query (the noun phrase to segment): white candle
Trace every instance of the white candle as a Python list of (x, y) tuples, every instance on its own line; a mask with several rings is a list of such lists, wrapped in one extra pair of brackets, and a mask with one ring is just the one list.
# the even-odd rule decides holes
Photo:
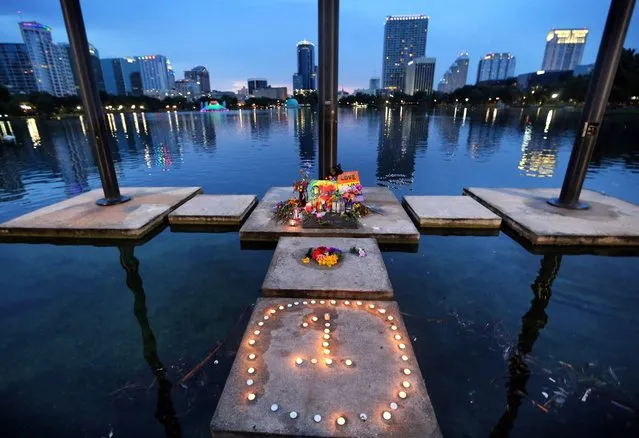
[(255, 344), (255, 340), (254, 339), (250, 339), (248, 342), (248, 344), (252, 346), (253, 345)]
[(391, 330), (395, 331), (399, 328), (397, 326), (393, 325), (391, 326)]
[(326, 358), (325, 361), (326, 365), (331, 365), (332, 363), (332, 359), (328, 358)]
[(401, 357), (403, 361), (407, 361), (408, 360), (408, 356), (404, 355), (401, 356)]
[(401, 399), (405, 399), (407, 396), (406, 392), (402, 391), (401, 390), (398, 394), (398, 395)]
[(375, 305), (374, 304), (370, 304), (369, 307), (370, 309), (374, 309), (375, 307)]
[(325, 300), (320, 300), (320, 304), (323, 304), (321, 305), (325, 304)]
[(311, 304), (316, 304), (316, 300), (311, 300)]
[(329, 338), (330, 340), (330, 336), (329, 334), (325, 334), (324, 333), (323, 338), (328, 340)]
[(402, 348), (402, 350), (406, 348), (405, 344), (401, 343), (398, 345), (401, 350)]
[(302, 322), (302, 327), (306, 327), (304, 328), (308, 327), (308, 323), (304, 322), (303, 324)]
[(403, 371), (405, 375), (409, 375), (411, 374), (411, 370), (407, 368), (403, 370)]
[(247, 397), (249, 401), (253, 401), (256, 397), (254, 393), (249, 393)]
[(360, 305), (361, 307), (362, 303), (361, 301), (357, 301), (356, 303), (359, 307)]
[(284, 310), (284, 306), (280, 305), (279, 308), (279, 310)]
[(384, 411), (382, 415), (383, 419), (387, 421), (391, 419), (392, 417), (391, 413), (387, 411)]
[(255, 369), (251, 367), (252, 368), (248, 368), (248, 370), (247, 370), (249, 374), (253, 374), (255, 373)]
[(398, 409), (398, 405), (394, 402), (391, 402), (389, 406), (390, 406), (390, 408), (394, 410)]
[(311, 318), (313, 322), (315, 322), (319, 319), (315, 316), (314, 316)]
[(329, 332), (330, 334), (330, 329), (326, 328), (325, 330), (324, 328), (324, 333), (328, 334)]
[(350, 305), (350, 301), (347, 300), (345, 301), (344, 302), (345, 305)]
[(321, 421), (322, 417), (318, 414), (316, 416), (315, 414), (313, 418), (314, 422), (319, 423)]
[(336, 300), (331, 300), (331, 302), (329, 302), (333, 305), (334, 305), (336, 304)]
[(256, 355), (252, 353), (248, 355), (248, 359), (250, 360), (254, 360), (256, 356)]
[(297, 365), (301, 365), (303, 363), (303, 359), (299, 357), (297, 357), (295, 361)]
[(386, 318), (390, 321), (393, 321), (394, 319), (394, 317), (390, 315)]
[(394, 336), (395, 341), (396, 340), (401, 340), (401, 336), (397, 334)]
[(276, 312), (276, 310), (275, 309), (271, 309), (270, 312), (271, 314), (275, 314)]
[(263, 321), (259, 321), (258, 324), (258, 326), (263, 326), (264, 324), (264, 322)]
[(336, 421), (337, 424), (341, 426), (343, 426), (346, 422), (345, 418), (343, 417), (338, 417)]
[(317, 359), (316, 358), (312, 358), (311, 361), (312, 364), (316, 364), (317, 363)]
[(328, 347), (329, 346), (329, 342), (325, 342), (327, 341), (323, 342), (322, 344), (324, 347)]
[(402, 384), (403, 387), (408, 388), (411, 386), (410, 382), (406, 381), (403, 381)]
[(289, 415), (291, 419), (296, 419), (298, 416), (297, 412), (293, 411), (289, 413)]
[(381, 308), (377, 310), (380, 312), (378, 313), (384, 314), (386, 313), (386, 309), (382, 308)]
[(260, 334), (260, 330), (255, 330), (254, 333), (255, 335), (259, 335)]
[(325, 323), (325, 327), (330, 327), (330, 323)]
[(330, 350), (329, 349), (325, 349), (324, 348), (323, 353), (326, 355), (330, 354)]
[(248, 386), (252, 386), (254, 383), (255, 382), (251, 379), (248, 379), (246, 383), (247, 383)]
[(353, 362), (349, 359), (348, 358), (345, 362), (346, 366), (351, 366)]

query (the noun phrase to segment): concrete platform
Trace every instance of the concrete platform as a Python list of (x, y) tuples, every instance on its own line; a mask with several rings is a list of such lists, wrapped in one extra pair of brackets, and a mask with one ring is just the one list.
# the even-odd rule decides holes
[(95, 204), (96, 200), (104, 196), (100, 188), (18, 217), (0, 225), (0, 239), (27, 238), (120, 239), (140, 239), (163, 222), (171, 211), (202, 191), (200, 187), (125, 187), (120, 190), (123, 195), (132, 196), (132, 201), (108, 207), (101, 207)]
[(361, 219), (357, 229), (331, 229), (327, 228), (315, 229), (295, 227), (277, 222), (273, 217), (273, 210), (278, 201), (289, 199), (293, 194), (291, 187), (273, 187), (266, 194), (260, 203), (249, 217), (240, 230), (240, 240), (245, 241), (276, 241), (282, 236), (292, 236), (357, 237), (375, 237), (379, 243), (396, 244), (415, 243), (419, 241), (420, 234), (394, 195), (388, 188), (376, 187), (369, 187), (363, 188), (367, 205), (377, 211)]
[(254, 195), (211, 195), (201, 194), (193, 198), (169, 214), (168, 218), (171, 225), (177, 225), (184, 226), (191, 225), (240, 226), (257, 203), (257, 197)]
[(587, 210), (573, 210), (561, 209), (548, 205), (545, 200), (559, 196), (560, 189), (466, 188), (465, 192), (503, 218), (504, 224), (532, 245), (577, 246), (639, 246), (639, 206), (613, 197), (589, 190), (582, 190), (581, 198), (592, 206)]
[(501, 218), (468, 196), (404, 196), (402, 202), (409, 215), (419, 227), (426, 228), (487, 229), (499, 229), (501, 222)]
[[(357, 238), (283, 237), (279, 241), (262, 287), (262, 295), (268, 296), (331, 298), (362, 299), (392, 299), (393, 290), (377, 241), (372, 238)], [(308, 264), (300, 262), (310, 248), (319, 246), (335, 247), (343, 250), (343, 261), (331, 268), (322, 267), (313, 261)], [(361, 247), (367, 252), (365, 258), (347, 252), (354, 246)]]
[(270, 434), (290, 436), (379, 437), (441, 437), (433, 409), (396, 302), (327, 300), (262, 298), (257, 303), (211, 423), (212, 436), (249, 436), (253, 434)]

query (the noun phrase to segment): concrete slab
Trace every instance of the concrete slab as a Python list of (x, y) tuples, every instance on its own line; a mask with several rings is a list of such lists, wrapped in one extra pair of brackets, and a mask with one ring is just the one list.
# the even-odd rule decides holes
[(466, 196), (404, 196), (402, 202), (409, 215), (419, 227), (428, 228), (452, 228), (461, 229), (465, 228), (498, 229), (501, 224), (501, 218), (470, 197)]
[(171, 225), (198, 225), (237, 226), (241, 224), (257, 203), (257, 197), (254, 195), (213, 195), (201, 194), (193, 198), (169, 214), (168, 218)]
[[(332, 298), (381, 299), (392, 299), (393, 289), (378, 245), (374, 238), (357, 238), (283, 237), (279, 241), (262, 287), (262, 295), (270, 296)], [(307, 264), (300, 262), (310, 248), (319, 246), (336, 247), (345, 252), (342, 261), (332, 268), (321, 267), (314, 262)], [(353, 246), (362, 248), (367, 252), (365, 257), (347, 253)]]
[(272, 434), (289, 436), (380, 437), (441, 437), (433, 408), (396, 302), (261, 298), (257, 303), (211, 423), (212, 436), (245, 436), (251, 434)]
[(356, 229), (326, 229), (294, 227), (277, 222), (273, 217), (273, 210), (277, 202), (290, 198), (293, 194), (291, 187), (273, 187), (266, 194), (260, 203), (251, 214), (240, 230), (240, 240), (245, 241), (276, 241), (282, 236), (302, 236), (347, 237), (373, 237), (377, 239), (378, 243), (395, 244), (415, 243), (419, 241), (419, 233), (395, 196), (388, 188), (376, 187), (368, 187), (364, 188), (366, 204), (377, 212), (363, 218)]
[(547, 204), (545, 200), (559, 196), (560, 189), (474, 188), (465, 188), (465, 192), (503, 218), (504, 224), (533, 245), (580, 246), (639, 246), (639, 206), (611, 196), (588, 190), (582, 190), (581, 199), (591, 204), (591, 208), (587, 210), (576, 210), (560, 209)]
[(125, 187), (120, 190), (123, 195), (132, 196), (132, 201), (108, 207), (101, 207), (95, 204), (96, 200), (104, 196), (100, 188), (18, 217), (0, 225), (0, 239), (21, 237), (36, 238), (111, 239), (140, 239), (154, 228), (163, 223), (166, 217), (172, 210), (202, 191), (200, 187)]

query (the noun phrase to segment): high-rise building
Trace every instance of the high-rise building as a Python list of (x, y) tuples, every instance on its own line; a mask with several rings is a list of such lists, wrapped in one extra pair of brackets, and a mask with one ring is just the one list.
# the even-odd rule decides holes
[(48, 93), (55, 96), (62, 96), (67, 95), (67, 91), (64, 86), (64, 81), (58, 75), (58, 70), (64, 70), (64, 68), (57, 68), (59, 63), (59, 51), (53, 42), (51, 33), (52, 29), (48, 26), (35, 22), (20, 22), (19, 26), (29, 59), (33, 68), (36, 87), (39, 92)]
[(55, 75), (53, 76), (54, 80), (54, 89), (59, 90), (56, 95), (61, 96), (77, 95), (79, 92), (79, 87), (76, 88), (76, 83), (74, 71), (72, 66), (73, 60), (69, 44), (64, 43), (52, 44), (53, 51), (55, 58), (54, 65)]
[(174, 91), (175, 89), (175, 84), (176, 80), (175, 77), (175, 73), (169, 60), (167, 58), (167, 64), (168, 84), (168, 89)]
[(489, 53), (480, 60), (477, 75), (477, 83), (487, 81), (503, 80), (509, 78), (513, 78), (515, 75), (516, 59), (511, 53)]
[(316, 69), (315, 62), (314, 45), (309, 41), (303, 40), (297, 43), (297, 71), (293, 78), (293, 86), (295, 90), (316, 90)]
[(191, 79), (184, 79), (180, 80), (175, 80), (175, 88), (178, 95), (183, 96), (190, 100), (194, 100), (200, 96), (201, 92), (199, 83)]
[(425, 56), (426, 52), (426, 48), (428, 24), (429, 17), (421, 15), (388, 16), (386, 19), (384, 33), (382, 86), (386, 89), (393, 90), (402, 91), (405, 80), (404, 76), (406, 67), (409, 62), (416, 58)]
[(450, 93), (466, 85), (469, 62), (468, 52), (462, 52), (457, 58), (451, 66), (445, 73), (438, 85), (438, 92)]
[(203, 66), (197, 66), (192, 69), (184, 72), (184, 78), (194, 81), (199, 83), (200, 93), (207, 93), (211, 91), (210, 82), (210, 78), (208, 70)]
[(0, 85), (6, 87), (11, 94), (29, 94), (37, 91), (33, 68), (28, 56), (25, 44), (15, 43), (0, 43)]
[[(93, 45), (89, 43), (89, 49), (91, 69), (98, 91), (106, 91), (105, 86), (101, 63), (98, 50)], [(66, 51), (66, 56), (69, 61), (69, 66), (71, 70), (72, 79), (75, 87), (75, 94), (79, 94), (79, 81), (75, 66), (73, 62), (72, 53), (70, 45), (65, 43), (55, 44)], [(67, 75), (67, 81), (70, 79)]]
[(375, 78), (370, 78), (369, 83), (369, 90), (374, 93), (375, 92), (381, 88), (380, 83), (381, 82), (380, 78), (377, 78), (373, 77)]
[(433, 87), (436, 59), (431, 57), (418, 57), (408, 63), (406, 69), (404, 91), (406, 94), (413, 95), (418, 92), (425, 92), (430, 95), (433, 91)]
[(553, 29), (546, 35), (546, 45), (541, 70), (546, 71), (559, 71), (574, 70), (575, 66), (581, 63), (584, 49), (589, 31), (587, 28), (581, 29)]
[(159, 98), (163, 98), (169, 94), (173, 85), (169, 71), (170, 67), (170, 63), (164, 55), (147, 55), (145, 56), (136, 56), (138, 63), (141, 76), (143, 90), (143, 94), (149, 96)]
[(255, 91), (255, 90), (268, 87), (268, 83), (266, 79), (258, 78), (249, 78), (247, 82), (248, 82), (248, 87), (249, 95), (253, 95)]
[(259, 98), (260, 97), (272, 99), (278, 99), (283, 101), (287, 99), (287, 87), (265, 87), (263, 88), (255, 89), (254, 96)]
[(106, 92), (112, 95), (120, 95), (139, 96), (143, 94), (142, 80), (139, 63), (135, 57), (126, 57), (124, 58), (110, 58), (101, 60), (101, 64)]

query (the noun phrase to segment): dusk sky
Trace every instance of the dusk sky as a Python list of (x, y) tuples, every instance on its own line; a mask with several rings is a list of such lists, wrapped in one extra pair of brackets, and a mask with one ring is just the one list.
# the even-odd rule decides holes
[[(292, 75), (296, 68), (296, 43), (305, 38), (317, 44), (317, 0), (253, 0), (219, 1), (191, 0), (187, 2), (153, 0), (84, 0), (82, 4), (89, 39), (98, 49), (102, 58), (140, 55), (163, 54), (171, 60), (178, 80), (183, 77), (183, 70), (204, 64), (210, 71), (212, 88), (220, 90), (236, 89), (245, 84), (248, 77), (265, 77), (270, 84), (291, 87)], [(404, 0), (342, 0), (340, 14), (339, 85), (345, 89), (366, 88), (370, 77), (381, 75), (384, 19), (386, 15), (425, 14), (430, 17), (426, 55), (436, 57), (436, 83), (461, 50), (469, 52), (471, 61), (468, 82), (474, 84), (479, 58), (489, 52), (511, 52), (517, 59), (516, 74), (537, 71), (541, 66), (546, 34), (551, 28), (588, 27), (590, 31), (582, 64), (591, 63), (595, 60), (610, 1), (556, 0), (516, 1), (510, 0), (438, 0), (426, 1)], [(67, 41), (59, 2), (54, 0), (2, 0), (0, 7), (0, 42), (21, 42), (18, 9), (24, 22), (34, 20), (53, 27), (53, 41)], [(624, 47), (639, 48), (639, 13), (636, 7)]]

